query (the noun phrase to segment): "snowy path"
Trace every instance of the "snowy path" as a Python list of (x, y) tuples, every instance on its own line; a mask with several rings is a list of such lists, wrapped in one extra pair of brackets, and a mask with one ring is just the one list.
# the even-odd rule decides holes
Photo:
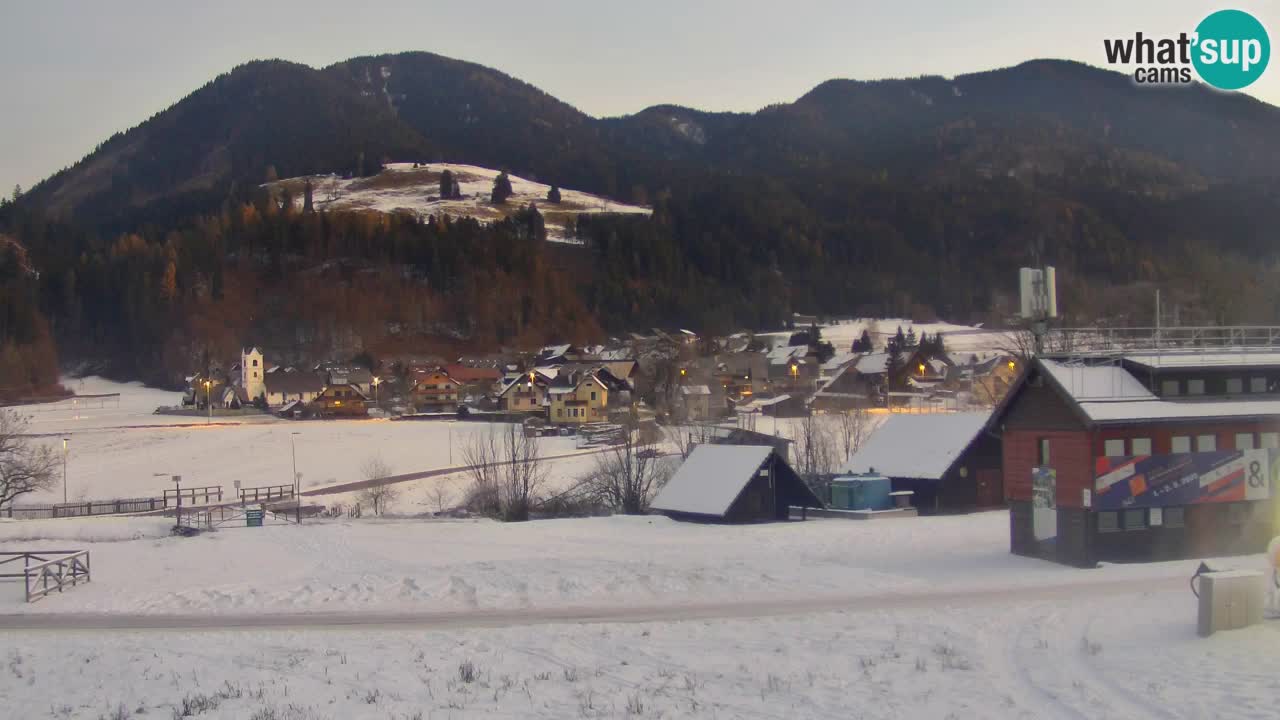
[(1020, 604), (1073, 597), (1096, 597), (1174, 589), (1184, 584), (1181, 579), (1169, 578), (1162, 580), (1121, 579), (1099, 582), (1062, 584), (1019, 589), (1007, 587), (967, 591), (862, 595), (825, 595), (702, 603), (678, 602), (643, 606), (607, 605), (429, 612), (318, 612), (255, 614), (241, 613), (189, 615), (179, 614), (164, 615), (67, 613), (40, 615), (26, 614), (0, 614), (0, 630), (107, 630), (164, 629), (168, 630), (294, 628), (318, 629), (363, 626), (412, 626), (423, 629), (453, 629), (571, 623), (629, 623), (734, 619), (842, 611), (851, 612), (897, 609), (953, 608), (1006, 602), (1015, 596)]

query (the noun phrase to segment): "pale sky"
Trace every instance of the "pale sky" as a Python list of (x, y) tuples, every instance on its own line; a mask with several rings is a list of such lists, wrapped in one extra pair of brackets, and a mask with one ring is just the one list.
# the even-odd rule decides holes
[[(1013, 65), (1031, 58), (1067, 58), (1104, 66), (1103, 38), (1190, 32), (1206, 14), (1228, 6), (1250, 11), (1267, 26), (1274, 43), (1280, 26), (1280, 8), (1273, 2), (1234, 0), (1229, 5), (1195, 0), (1038, 2), (995, 0), (983, 3), (937, 0), (894, 2), (854, 0), (735, 0), (730, 2), (583, 0), (462, 0), (218, 0), (209, 3), (180, 0), (0, 0), (0, 188), (26, 187), (81, 158), (111, 134), (140, 123), (236, 65), (255, 59), (278, 57), (320, 67), (355, 56), (421, 50), (488, 65), (530, 83), (594, 116), (629, 114), (655, 104), (671, 103), (709, 110), (753, 111), (771, 103), (791, 101), (830, 78), (875, 79), (925, 74), (952, 75)], [(1279, 58), (1247, 92), (1273, 104), (1280, 104)]]

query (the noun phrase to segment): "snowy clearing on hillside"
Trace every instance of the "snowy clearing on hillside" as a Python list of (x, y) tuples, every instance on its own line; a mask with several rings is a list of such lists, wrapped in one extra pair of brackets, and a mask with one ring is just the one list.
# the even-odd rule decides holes
[[(308, 178), (313, 184), (313, 202), (316, 209), (351, 211), (367, 210), (385, 213), (408, 212), (421, 217), (447, 215), (455, 217), (472, 217), (482, 221), (498, 220), (531, 203), (535, 203), (544, 217), (549, 241), (575, 242), (565, 231), (565, 223), (578, 214), (589, 213), (651, 214), (650, 208), (621, 203), (587, 193), (561, 188), (561, 203), (555, 204), (546, 201), (551, 186), (508, 174), (514, 193), (502, 206), (491, 204), (490, 199), (494, 181), (501, 171), (471, 165), (447, 163), (392, 163), (385, 165), (381, 173), (373, 177), (344, 179), (334, 175), (291, 178), (267, 184), (273, 190), (289, 189), (298, 210), (304, 206), (303, 187)], [(440, 198), (439, 177), (446, 170), (451, 171), (460, 187), (462, 199), (448, 200)]]
[[(507, 428), (505, 424), (447, 421), (393, 421), (382, 419), (289, 421), (267, 416), (215, 418), (211, 426), (203, 418), (153, 415), (156, 406), (178, 404), (181, 394), (93, 377), (63, 381), (78, 393), (121, 393), (118, 405), (113, 401), (20, 406), (14, 409), (29, 418), (28, 431), (61, 454), (61, 438), (68, 438), (67, 478), (69, 498), (74, 501), (156, 496), (173, 487), (169, 475), (182, 475), (182, 487), (222, 486), (225, 499), (235, 497), (234, 481), (245, 487), (291, 484), (295, 447), (297, 471), (303, 474), (302, 491), (362, 480), (361, 467), (371, 457), (383, 458), (397, 475), (463, 465), (462, 448), (476, 435)], [(548, 460), (548, 491), (559, 490), (582, 474), (584, 459)], [(577, 449), (575, 438), (539, 438), (540, 453), (547, 458), (588, 452)], [(433, 490), (437, 478), (412, 481), (418, 500), (395, 511), (424, 512), (427, 493), (433, 502), (441, 498)], [(20, 497), (18, 505), (62, 502), (61, 477), (53, 490)], [(460, 499), (462, 484), (444, 479), (450, 489), (446, 503)]]
[[(882, 351), (888, 340), (894, 336), (900, 326), (904, 334), (914, 329), (918, 338), (923, 332), (933, 336), (939, 332), (943, 333), (946, 348), (956, 362), (966, 362), (975, 354), (980, 362), (994, 354), (1007, 352), (1018, 347), (1016, 333), (1008, 330), (994, 330), (945, 322), (917, 323), (909, 319), (895, 318), (859, 318), (852, 320), (819, 326), (824, 340), (831, 343), (837, 352), (848, 351), (864, 330), (868, 332), (877, 351)], [(757, 336), (777, 346), (785, 345), (793, 332), (807, 329), (798, 325), (793, 331), (761, 334)]]

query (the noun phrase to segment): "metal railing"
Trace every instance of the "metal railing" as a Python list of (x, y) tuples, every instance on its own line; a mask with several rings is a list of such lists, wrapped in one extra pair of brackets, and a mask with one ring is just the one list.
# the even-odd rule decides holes
[(22, 562), (22, 572), (0, 572), (0, 578), (23, 578), (26, 602), (31, 603), (55, 591), (62, 593), (67, 586), (73, 587), (82, 582), (89, 582), (91, 578), (89, 550), (69, 551), (22, 551), (0, 552), (0, 570), (10, 563)]
[(10, 506), (0, 509), (0, 517), (15, 519), (46, 519), (76, 517), (84, 517), (158, 511), (165, 509), (165, 499), (158, 497), (138, 498), (43, 505)]
[(1046, 350), (1052, 353), (1086, 354), (1104, 354), (1126, 351), (1130, 352), (1199, 351), (1214, 349), (1230, 351), (1280, 351), (1280, 326), (1176, 326), (1172, 327), (1131, 327), (1059, 328), (1048, 330), (1045, 343)]

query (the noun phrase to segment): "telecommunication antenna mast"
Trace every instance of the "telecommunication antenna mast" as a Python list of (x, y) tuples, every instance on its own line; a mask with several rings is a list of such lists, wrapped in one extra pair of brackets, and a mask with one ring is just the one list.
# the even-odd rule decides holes
[(1041, 268), (1021, 268), (1019, 272), (1020, 298), (1020, 316), (1028, 321), (1034, 338), (1034, 351), (1037, 356), (1044, 353), (1044, 339), (1048, 331), (1049, 319), (1058, 318), (1056, 292), (1056, 274), (1054, 266), (1048, 266)]

